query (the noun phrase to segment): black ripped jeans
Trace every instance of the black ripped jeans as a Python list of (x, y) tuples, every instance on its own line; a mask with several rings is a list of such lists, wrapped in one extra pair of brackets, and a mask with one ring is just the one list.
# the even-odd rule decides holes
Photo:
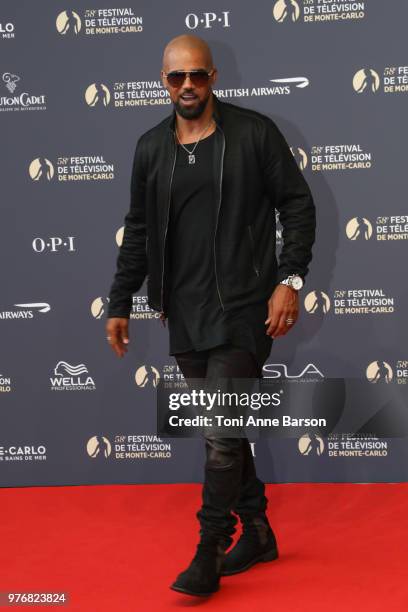
[[(249, 442), (246, 437), (220, 437), (205, 434), (206, 457), (204, 482), (202, 493), (202, 506), (196, 514), (201, 526), (201, 533), (210, 533), (219, 536), (230, 544), (237, 520), (232, 511), (240, 516), (256, 516), (265, 512), (267, 505), (264, 483), (257, 477), (254, 461)], [(185, 378), (196, 378), (205, 379), (203, 385), (207, 388), (217, 388), (217, 381), (219, 377), (246, 378), (260, 378), (262, 374), (253, 354), (243, 348), (226, 343), (204, 351), (189, 351), (174, 355), (179, 367)]]

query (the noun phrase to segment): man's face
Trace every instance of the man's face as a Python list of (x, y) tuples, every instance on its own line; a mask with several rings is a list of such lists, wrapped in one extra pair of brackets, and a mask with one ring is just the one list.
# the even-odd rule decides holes
[(182, 85), (178, 88), (170, 85), (162, 72), (204, 70), (210, 73), (211, 67), (207, 63), (201, 52), (197, 50), (185, 49), (175, 49), (168, 54), (161, 74), (163, 83), (170, 95), (170, 97), (178, 113), (185, 119), (194, 119), (200, 116), (205, 108), (212, 91), (212, 85), (216, 79), (216, 71), (215, 67), (205, 86), (196, 86), (191, 80), (190, 76), (186, 77)]

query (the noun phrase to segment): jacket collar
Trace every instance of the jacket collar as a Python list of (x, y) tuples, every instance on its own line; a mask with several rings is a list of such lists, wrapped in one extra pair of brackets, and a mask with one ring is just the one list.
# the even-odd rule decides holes
[[(221, 102), (212, 90), (213, 104), (213, 112), (212, 116), (217, 124), (217, 125), (222, 126), (222, 100)], [(171, 114), (169, 118), (169, 122), (168, 126), (170, 130), (174, 131), (176, 118), (176, 112), (173, 104), (173, 109)]]

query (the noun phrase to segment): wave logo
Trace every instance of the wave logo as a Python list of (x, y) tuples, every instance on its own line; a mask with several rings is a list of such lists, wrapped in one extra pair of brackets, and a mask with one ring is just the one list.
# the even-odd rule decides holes
[(51, 390), (76, 391), (95, 390), (96, 388), (93, 378), (89, 374), (88, 368), (82, 363), (74, 366), (65, 361), (59, 361), (54, 369), (54, 377), (50, 377), (51, 386)]

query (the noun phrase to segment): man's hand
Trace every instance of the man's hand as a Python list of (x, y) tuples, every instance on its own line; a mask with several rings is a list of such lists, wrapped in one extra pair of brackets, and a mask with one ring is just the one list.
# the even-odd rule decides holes
[(129, 343), (129, 339), (128, 328), (129, 322), (128, 318), (113, 317), (107, 319), (106, 328), (105, 328), (108, 341), (112, 348), (114, 350), (118, 357), (123, 357), (128, 350), (126, 345)]
[[(268, 301), (268, 317), (265, 322), (268, 326), (265, 333), (273, 338), (281, 335), (285, 335), (296, 322), (299, 312), (299, 307), (298, 292), (287, 285), (282, 284), (278, 284)], [(294, 323), (287, 324), (285, 319), (292, 319)]]

